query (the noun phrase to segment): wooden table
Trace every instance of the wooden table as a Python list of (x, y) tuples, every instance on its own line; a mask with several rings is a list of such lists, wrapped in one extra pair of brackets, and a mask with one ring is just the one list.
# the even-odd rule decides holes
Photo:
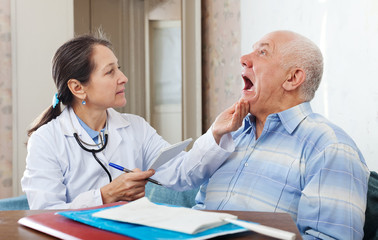
[[(10, 239), (14, 240), (21, 239), (26, 239), (31, 240), (36, 239), (40, 240), (47, 239), (57, 239), (51, 236), (24, 226), (18, 224), (18, 220), (23, 217), (36, 214), (57, 212), (54, 210), (18, 210), (16, 211), (0, 211), (0, 231), (1, 239)], [(250, 212), (242, 211), (220, 211), (237, 215), (241, 219), (260, 223), (269, 226), (296, 233), (296, 239), (302, 239), (296, 226), (289, 214), (285, 213)], [(269, 237), (249, 231), (245, 232), (216, 238), (217, 239), (274, 239)], [(86, 232), (91, 231), (103, 231), (83, 224), (82, 225)], [(120, 235), (114, 233), (116, 238), (131, 239), (127, 237)], [(81, 224), (68, 219), (64, 221), (72, 221), (72, 224)]]

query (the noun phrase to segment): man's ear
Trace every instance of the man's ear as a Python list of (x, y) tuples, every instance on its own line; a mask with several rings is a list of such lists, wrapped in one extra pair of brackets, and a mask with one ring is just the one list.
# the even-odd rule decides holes
[(84, 99), (86, 98), (86, 94), (84, 88), (84, 86), (78, 80), (74, 79), (70, 79), (67, 83), (68, 87), (73, 95), (80, 99)]
[(297, 68), (290, 72), (286, 80), (283, 84), (283, 88), (287, 91), (292, 91), (296, 89), (305, 81), (306, 75), (305, 71), (303, 69), (299, 68)]

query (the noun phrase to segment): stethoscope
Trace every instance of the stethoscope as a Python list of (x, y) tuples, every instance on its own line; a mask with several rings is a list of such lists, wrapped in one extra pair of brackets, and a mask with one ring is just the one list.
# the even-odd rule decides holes
[[(104, 150), (106, 147), (108, 143), (108, 124), (106, 121), (106, 128), (104, 132), (104, 136), (103, 138), (101, 133), (100, 135), (99, 133), (100, 143), (96, 144), (91, 144), (87, 143), (81, 139), (80, 138), (75, 128), (74, 127), (71, 116), (70, 117), (71, 123), (74, 130), (74, 131), (73, 135), (79, 146), (84, 150), (88, 152), (91, 152), (93, 156), (95, 159), (105, 171), (107, 174), (109, 178), (109, 181), (112, 182), (112, 178), (109, 171), (108, 170), (98, 158), (96, 155), (96, 153), (98, 153)], [(101, 146), (101, 145), (103, 146), (97, 149), (90, 149), (85, 146), (90, 146), (97, 147)]]

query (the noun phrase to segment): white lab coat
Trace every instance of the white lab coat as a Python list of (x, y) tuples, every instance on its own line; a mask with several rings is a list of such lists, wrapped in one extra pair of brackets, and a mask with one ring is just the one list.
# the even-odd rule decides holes
[[(80, 148), (73, 135), (76, 129), (79, 136), (85, 142), (94, 144), (93, 140), (81, 126), (72, 109), (67, 107), (57, 118), (44, 125), (32, 134), (28, 142), (28, 152), (26, 160), (26, 168), (21, 183), (23, 190), (26, 194), (31, 209), (57, 209), (91, 207), (102, 204), (100, 188), (109, 183), (109, 178), (104, 170), (96, 161), (91, 153)], [(138, 168), (145, 171), (151, 161), (155, 159), (162, 147), (170, 146), (143, 118), (130, 114), (121, 114), (112, 109), (108, 109), (108, 130), (109, 134), (107, 148), (96, 155), (107, 168), (113, 179), (124, 173), (109, 166), (109, 161), (129, 169)], [(204, 181), (211, 176), (216, 169), (224, 162), (234, 149), (234, 144), (229, 134), (223, 137), (221, 141), (221, 147), (217, 145), (210, 130), (196, 141), (191, 151), (182, 153), (173, 160), (157, 169), (153, 177), (164, 185), (177, 190), (184, 190), (199, 186)]]

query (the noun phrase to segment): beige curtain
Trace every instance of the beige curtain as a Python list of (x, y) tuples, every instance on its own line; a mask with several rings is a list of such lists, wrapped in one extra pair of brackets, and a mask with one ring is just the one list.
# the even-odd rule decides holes
[(240, 4), (240, 0), (202, 0), (202, 68), (203, 110), (203, 131), (206, 131), (219, 113), (239, 99), (243, 83), (241, 79), (241, 67), (239, 61), (241, 50), (241, 43)]
[(11, 45), (10, 4), (10, 0), (0, 0), (0, 198), (12, 197), (12, 90), (11, 67)]

